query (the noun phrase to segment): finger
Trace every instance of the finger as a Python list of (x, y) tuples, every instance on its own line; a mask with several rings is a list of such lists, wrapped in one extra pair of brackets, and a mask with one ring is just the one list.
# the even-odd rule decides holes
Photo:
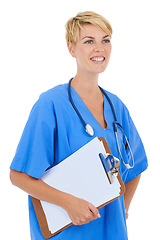
[(89, 203), (89, 206), (90, 210), (93, 214), (95, 218), (100, 218), (101, 217), (98, 210), (93, 204)]

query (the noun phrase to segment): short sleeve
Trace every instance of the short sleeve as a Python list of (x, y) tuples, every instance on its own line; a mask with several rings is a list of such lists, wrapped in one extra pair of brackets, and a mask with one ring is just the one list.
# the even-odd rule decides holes
[[(148, 166), (148, 163), (146, 154), (143, 143), (131, 117), (127, 108), (124, 105), (125, 113), (125, 118), (123, 118), (123, 124), (127, 137), (128, 135), (129, 141), (134, 158), (134, 167), (130, 169), (128, 169), (126, 173), (127, 173), (124, 182), (126, 183), (132, 180), (142, 173), (142, 172), (146, 170)], [(130, 165), (132, 166), (132, 160), (131, 155), (128, 148), (128, 156)]]
[(54, 159), (54, 139), (56, 123), (55, 119), (54, 106), (53, 102), (49, 99), (48, 99), (42, 94), (37, 102), (36, 102), (31, 111), (27, 122), (17, 148), (15, 156), (10, 167), (11, 169), (26, 173), (31, 176), (38, 179), (42, 176), (45, 171), (53, 165)]

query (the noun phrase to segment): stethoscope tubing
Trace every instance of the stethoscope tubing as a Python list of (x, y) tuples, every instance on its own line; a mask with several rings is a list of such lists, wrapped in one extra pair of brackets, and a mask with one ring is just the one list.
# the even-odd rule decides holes
[[(100, 89), (108, 101), (112, 111), (114, 119), (113, 125), (113, 129), (115, 134), (118, 150), (122, 161), (126, 167), (127, 168), (129, 169), (134, 167), (134, 159), (132, 151), (128, 140), (124, 130), (122, 126), (117, 120), (116, 114), (112, 103), (109, 97), (105, 91), (99, 86)], [(131, 167), (130, 165), (125, 163), (123, 159), (119, 144), (117, 132), (117, 128), (116, 125), (121, 128), (122, 131), (125, 137), (127, 145), (130, 151), (132, 159), (132, 163), (133, 163)], [(87, 124), (86, 123), (78, 110), (73, 101), (71, 94), (71, 82), (73, 78), (69, 81), (68, 85), (68, 89), (69, 99), (72, 106), (76, 112), (81, 121), (85, 128), (86, 128), (86, 126), (88, 125), (92, 128), (89, 124)], [(89, 133), (88, 134), (92, 136), (94, 136)]]
[(72, 78), (69, 83), (69, 89), (68, 94), (69, 92), (69, 99), (73, 107), (80, 119), (84, 126), (85, 128), (86, 124), (86, 123), (82, 117), (80, 113), (74, 103), (71, 95), (71, 82)]

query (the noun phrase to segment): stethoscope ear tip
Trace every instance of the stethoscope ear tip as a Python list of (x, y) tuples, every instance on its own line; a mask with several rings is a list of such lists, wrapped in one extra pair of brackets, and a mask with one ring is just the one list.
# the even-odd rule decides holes
[(86, 124), (85, 128), (87, 133), (91, 136), (95, 135), (94, 134), (94, 131), (92, 127), (90, 126), (92, 125)]

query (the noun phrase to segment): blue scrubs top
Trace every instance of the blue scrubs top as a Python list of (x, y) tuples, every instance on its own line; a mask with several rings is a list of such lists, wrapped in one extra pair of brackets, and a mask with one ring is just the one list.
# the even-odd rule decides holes
[[(92, 126), (94, 130), (94, 136), (92, 137), (87, 134), (83, 125), (77, 114), (70, 103), (68, 93), (68, 84), (62, 84), (64, 85), (59, 85), (42, 94), (41, 95), (33, 107), (30, 114), (24, 130), (15, 155), (10, 168), (22, 172), (24, 172), (33, 177), (39, 179), (44, 173), (48, 169), (54, 166), (66, 158), (95, 137), (104, 137), (107, 141), (113, 155), (119, 158), (115, 137), (113, 130), (113, 124), (114, 118), (109, 104), (104, 95), (104, 112), (105, 120), (107, 124), (107, 128), (103, 129), (82, 100), (76, 91), (71, 86), (71, 92), (73, 100), (84, 120)], [(74, 225), (66, 229), (52, 238), (54, 240), (108, 240), (128, 240), (127, 231), (123, 196), (99, 210), (101, 218), (84, 225)], [(122, 125), (130, 142), (135, 160), (135, 168), (127, 170), (122, 161), (120, 165), (120, 173), (124, 183), (128, 182), (135, 178), (147, 168), (147, 160), (144, 148), (141, 140), (133, 122), (126, 107), (118, 97), (106, 91), (114, 106), (117, 118)], [(42, 235), (31, 200), (29, 195), (29, 209), (31, 240), (42, 240), (44, 239)], [(132, 161), (128, 152), (122, 152), (125, 162), (129, 157), (129, 161), (132, 166)], [(123, 138), (119, 133), (121, 148), (123, 144)]]

